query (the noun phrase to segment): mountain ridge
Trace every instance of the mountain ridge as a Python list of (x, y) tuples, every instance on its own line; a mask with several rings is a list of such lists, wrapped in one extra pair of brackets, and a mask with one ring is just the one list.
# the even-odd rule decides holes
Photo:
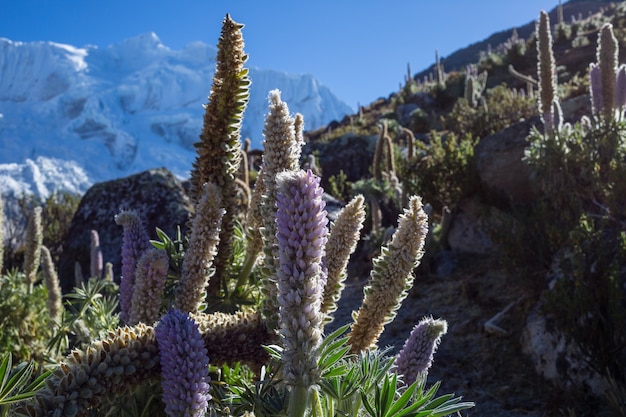
[[(178, 50), (171, 49), (162, 43), (155, 33), (148, 32), (104, 48), (89, 45), (78, 47), (48, 41), (22, 42), (0, 38), (0, 174), (3, 193), (18, 194), (29, 191), (45, 195), (56, 189), (75, 189), (83, 192), (93, 183), (125, 176), (151, 168), (166, 166), (180, 178), (187, 177), (195, 156), (194, 145), (202, 128), (203, 108), (210, 91), (215, 65), (216, 48), (202, 42), (193, 42)], [(303, 114), (306, 128), (320, 127), (353, 111), (310, 74), (298, 75), (252, 67), (249, 72), (252, 83), (249, 103), (242, 128), (242, 138), (251, 138), (253, 147), (261, 148), (264, 115), (267, 111), (267, 93), (273, 89), (280, 89), (291, 110)], [(47, 176), (42, 169), (50, 166), (50, 161), (64, 161), (66, 169), (83, 170), (87, 178), (72, 176), (72, 182), (60, 183), (56, 187), (48, 180), (35, 184), (29, 181)], [(18, 172), (34, 172), (35, 166), (41, 174), (21, 179), (9, 176)], [(22, 164), (20, 170), (5, 164)]]

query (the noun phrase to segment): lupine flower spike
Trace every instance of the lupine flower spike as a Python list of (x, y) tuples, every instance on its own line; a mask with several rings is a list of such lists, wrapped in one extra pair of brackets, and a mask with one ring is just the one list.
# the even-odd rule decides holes
[(214, 261), (216, 267), (215, 278), (209, 285), (208, 292), (212, 294), (218, 294), (222, 284), (229, 275), (235, 222), (237, 214), (237, 193), (238, 187), (235, 180), (241, 164), (241, 141), (240, 132), (243, 115), (249, 99), (249, 86), (248, 69), (243, 68), (248, 56), (244, 53), (244, 43), (242, 33), (243, 25), (232, 20), (227, 14), (222, 23), (222, 31), (217, 45), (216, 68), (208, 103), (205, 107), (205, 111), (200, 141), (195, 145), (198, 155), (193, 164), (190, 181), (192, 203), (197, 204), (202, 197), (204, 183), (213, 183), (219, 187), (223, 206), (226, 210), (222, 218), (218, 248)]
[(447, 333), (447, 321), (430, 317), (421, 320), (412, 330), (402, 349), (398, 354), (395, 361), (396, 372), (404, 376), (404, 382), (408, 386), (414, 383), (421, 375), (425, 376), (432, 364), (434, 354), (439, 344), (441, 337)]
[(196, 214), (192, 221), (191, 234), (189, 240), (189, 248), (183, 261), (181, 278), (176, 292), (175, 307), (184, 312), (198, 312), (202, 303), (212, 272), (212, 262), (217, 252), (222, 220), (224, 213), (222, 206), (221, 194), (217, 186), (207, 182), (204, 186), (204, 193), (196, 208)]
[(555, 61), (552, 48), (553, 43), (549, 17), (545, 11), (541, 11), (539, 19), (536, 29), (537, 36), (538, 70), (539, 105), (540, 115), (544, 124), (546, 134), (551, 135), (555, 131), (559, 130), (561, 121), (560, 108), (557, 95), (557, 85)]
[(41, 263), (45, 285), (48, 293), (48, 307), (52, 326), (60, 322), (63, 307), (62, 306), (62, 298), (60, 285), (50, 252), (47, 247), (42, 245), (41, 250)]
[(23, 268), (27, 285), (30, 293), (36, 280), (36, 276), (40, 263), (40, 253), (43, 240), (42, 219), (42, 207), (35, 207), (30, 217), (27, 225), (25, 246)]
[(101, 278), (103, 273), (103, 258), (102, 251), (100, 245), (98, 232), (95, 230), (91, 230), (90, 235), (90, 277)]
[(413, 271), (423, 254), (424, 241), (428, 231), (427, 216), (423, 209), (421, 199), (414, 195), (409, 202), (409, 206), (400, 217), (398, 228), (394, 234), (388, 246), (381, 248), (381, 254), (374, 261), (369, 283), (364, 290), (365, 296), (361, 307), (354, 315), (354, 321), (352, 325), (348, 343), (353, 353), (359, 353), (371, 347), (376, 343), (386, 324), (392, 321), (413, 282)]
[(597, 63), (591, 63), (589, 67), (590, 91), (591, 96), (592, 112), (595, 115), (601, 115), (603, 107), (602, 79), (600, 67)]
[(120, 321), (127, 322), (129, 318), (135, 279), (135, 270), (137, 262), (143, 253), (151, 246), (148, 235), (142, 223), (142, 220), (137, 211), (133, 210), (124, 210), (115, 216), (115, 222), (123, 227), (122, 260), (122, 271), (119, 300), (120, 300)]
[(611, 23), (605, 23), (600, 30), (597, 51), (597, 60), (600, 71), (602, 98), (602, 112), (604, 119), (608, 121), (614, 119), (614, 109), (616, 78), (616, 72), (618, 64), (618, 44), (613, 32)]
[(626, 65), (621, 64), (617, 71), (615, 89), (615, 109), (619, 112), (618, 115), (620, 119), (624, 116), (622, 115), (625, 105), (626, 107)]
[(155, 378), (159, 369), (159, 356), (155, 341), (155, 333), (153, 328), (142, 324), (132, 328), (121, 327), (112, 332), (103, 340), (94, 342), (84, 351), (73, 350), (45, 382), (45, 386), (30, 400), (21, 404), (16, 411), (17, 415), (34, 417), (57, 416), (87, 416), (104, 398), (122, 394), (149, 379)]
[(166, 281), (169, 263), (168, 257), (165, 251), (154, 248), (148, 250), (142, 255), (137, 264), (135, 275), (135, 283), (129, 317), (129, 325), (135, 325), (141, 322), (148, 324), (152, 324), (158, 320), (161, 304), (161, 300)]
[(332, 255), (325, 258), (327, 271), (327, 281), (325, 286), (321, 311), (326, 316), (325, 320), (329, 323), (332, 319), (331, 315), (337, 308), (337, 303), (344, 287), (343, 283), (347, 276), (346, 270), (350, 256), (354, 251), (359, 240), (362, 227), (365, 219), (364, 198), (362, 195), (358, 195), (345, 206), (338, 215), (336, 220), (331, 227), (328, 241), (325, 252)]
[(291, 389), (290, 406), (290, 416), (297, 417), (304, 414), (309, 395), (309, 390), (317, 383), (320, 376), (317, 366), (318, 354), (317, 350), (322, 342), (321, 332), (322, 316), (320, 309), (323, 293), (324, 277), (321, 263), (327, 238), (327, 215), (322, 197), (323, 191), (319, 185), (320, 179), (309, 171), (284, 172), (277, 175), (276, 182), (278, 187), (276, 220), (279, 255), (279, 266), (277, 270), (280, 333), (283, 344), (282, 358), (284, 369), (283, 373), (285, 382)]
[(155, 329), (162, 371), (163, 400), (166, 405), (165, 412), (171, 417), (197, 417), (204, 416), (210, 399), (208, 368), (209, 358), (197, 325), (188, 315), (176, 310), (170, 310), (161, 320)]
[(275, 216), (276, 212), (276, 175), (283, 171), (296, 171), (299, 167), (299, 160), (303, 143), (301, 137), (302, 133), (295, 130), (303, 128), (302, 117), (298, 117), (297, 127), (296, 120), (290, 116), (287, 104), (281, 100), (280, 90), (272, 90), (269, 94), (269, 113), (265, 120), (264, 132), (263, 177), (265, 189), (262, 204), (262, 215), (263, 223), (262, 234), (264, 243), (263, 288), (264, 297), (263, 306), (263, 313), (267, 319), (269, 328), (276, 328), (278, 319), (277, 290), (278, 292), (275, 275), (277, 267), (275, 261), (278, 257)]

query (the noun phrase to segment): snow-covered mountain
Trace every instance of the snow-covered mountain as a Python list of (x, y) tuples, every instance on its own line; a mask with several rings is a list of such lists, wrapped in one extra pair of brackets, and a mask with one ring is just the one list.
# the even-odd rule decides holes
[[(155, 33), (147, 33), (105, 48), (90, 46), (80, 48), (51, 42), (16, 42), (0, 37), (0, 192), (7, 194), (30, 192), (44, 196), (58, 188), (82, 192), (95, 182), (121, 177), (152, 168), (165, 166), (180, 177), (187, 177), (195, 156), (192, 144), (196, 142), (202, 126), (203, 108), (209, 93), (215, 66), (216, 48), (198, 41), (180, 50), (173, 50), (162, 44)], [(267, 112), (267, 95), (270, 90), (278, 88), (292, 111), (304, 114), (305, 129), (314, 129), (351, 112), (351, 108), (310, 75), (292, 75), (280, 72), (250, 68), (251, 94), (242, 129), (242, 137), (250, 137), (254, 148), (261, 148), (264, 116)]]

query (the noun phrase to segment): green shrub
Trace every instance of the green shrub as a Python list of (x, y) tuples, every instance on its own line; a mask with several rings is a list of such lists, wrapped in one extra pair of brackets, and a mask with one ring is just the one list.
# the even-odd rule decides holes
[(569, 232), (567, 244), (562, 248), (557, 257), (558, 268), (562, 275), (555, 280), (554, 291), (549, 292), (546, 307), (547, 313), (552, 313), (557, 327), (566, 333), (588, 358), (588, 364), (601, 375), (609, 375), (619, 381), (624, 382), (624, 371), (626, 364), (626, 297), (626, 276), (623, 266), (626, 261), (626, 231), (618, 230), (605, 223), (607, 219), (596, 219), (584, 213), (579, 220), (578, 225)]
[(551, 268), (557, 272), (552, 292), (548, 292), (544, 313), (552, 315), (558, 328), (584, 353), (590, 366), (607, 380), (614, 383), (613, 395), (617, 395), (626, 384), (626, 273), (624, 266), (626, 259), (626, 124), (617, 117), (614, 121), (599, 117), (572, 126), (566, 125), (547, 136), (534, 129), (529, 136), (530, 146), (527, 152), (527, 160), (531, 166), (537, 199), (546, 210), (532, 213), (536, 227), (544, 229), (544, 233), (549, 240), (552, 263)]
[(347, 176), (343, 170), (341, 169), (337, 175), (330, 176), (328, 180), (329, 186), (329, 194), (341, 201), (348, 201), (350, 197), (351, 193), (351, 185), (347, 180)]
[(530, 117), (536, 114), (536, 104), (534, 99), (527, 96), (521, 96), (503, 84), (494, 88), (487, 90), (483, 104), (476, 107), (471, 106), (464, 98), (458, 100), (448, 115), (444, 117), (442, 122), (444, 127), (459, 135), (470, 134), (478, 139), (497, 132), (519, 121)]
[(50, 322), (46, 303), (47, 297), (47, 291), (45, 285), (36, 285), (30, 293), (23, 273), (13, 268), (0, 278), (0, 333), (0, 352), (10, 352), (17, 361), (34, 360), (44, 363), (47, 356), (46, 344), (52, 335), (52, 326)]
[(452, 133), (444, 135), (433, 131), (430, 137), (430, 143), (416, 142), (417, 150), (416, 155), (412, 160), (407, 161), (403, 174), (403, 181), (409, 195), (416, 194), (422, 196), (425, 202), (430, 203), (438, 214), (445, 205), (451, 208), (463, 197), (468, 194), (478, 186), (478, 177), (474, 163), (474, 147), (477, 142), (476, 137), (468, 133), (463, 135)]

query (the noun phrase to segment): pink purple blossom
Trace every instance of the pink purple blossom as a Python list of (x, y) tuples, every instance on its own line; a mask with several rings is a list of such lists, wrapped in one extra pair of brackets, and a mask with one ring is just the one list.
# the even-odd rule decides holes
[(208, 358), (206, 349), (197, 325), (186, 313), (184, 314), (178, 310), (170, 310), (160, 321), (155, 330), (156, 339), (158, 344), (162, 375), (163, 400), (166, 405), (165, 411), (169, 417), (199, 417), (205, 415), (211, 397), (209, 393)]
[(404, 376), (404, 382), (408, 385), (413, 384), (419, 376), (425, 374), (432, 365), (433, 357), (441, 338), (441, 336), (447, 332), (447, 321), (429, 317), (421, 320), (412, 330), (402, 349), (398, 354), (395, 362), (396, 368), (396, 372)]
[(309, 171), (290, 172), (286, 171), (277, 175), (278, 191), (276, 201), (277, 206), (276, 221), (279, 261), (277, 272), (280, 334), (283, 338), (283, 352), (284, 376), (286, 383), (290, 386), (309, 387), (317, 382), (318, 376), (316, 351), (321, 342), (321, 327), (323, 315), (320, 310), (326, 276), (322, 261), (328, 230), (325, 203), (322, 199), (323, 190), (319, 185), (320, 179)]

